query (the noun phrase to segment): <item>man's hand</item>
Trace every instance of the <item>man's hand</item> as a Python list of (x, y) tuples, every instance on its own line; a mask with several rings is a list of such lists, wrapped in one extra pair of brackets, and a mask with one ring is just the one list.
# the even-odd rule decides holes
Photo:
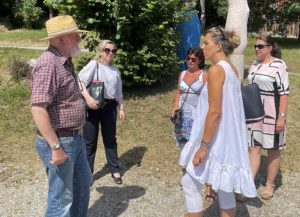
[(64, 163), (68, 156), (67, 155), (64, 151), (63, 148), (59, 148), (61, 149), (53, 150), (51, 152), (51, 157), (50, 164), (58, 165)]

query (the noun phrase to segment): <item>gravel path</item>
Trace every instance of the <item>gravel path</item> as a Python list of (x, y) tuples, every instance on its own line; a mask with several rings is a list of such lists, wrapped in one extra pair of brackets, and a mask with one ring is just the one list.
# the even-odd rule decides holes
[[(147, 170), (147, 165), (133, 167), (124, 174), (124, 184), (120, 186), (115, 185), (105, 169), (96, 174), (94, 183), (91, 189), (91, 195), (89, 213), (89, 217), (144, 217), (148, 216), (161, 217), (180, 217), (184, 215), (185, 211), (184, 201), (179, 179), (167, 182), (163, 180), (148, 175)], [(30, 168), (36, 168), (29, 175), (24, 173), (29, 165), (20, 168), (16, 171), (13, 176), (0, 183), (0, 217), (43, 216), (46, 203), (47, 180), (42, 167), (38, 163)], [(296, 217), (300, 216), (300, 193), (299, 182), (300, 174), (291, 173), (280, 176), (277, 183), (281, 186), (275, 191), (275, 195), (273, 199), (269, 201), (263, 201), (258, 198), (252, 199), (244, 203), (237, 203), (237, 216), (242, 217)], [(215, 202), (214, 204), (205, 204), (208, 208), (205, 217), (211, 217), (218, 216), (218, 206)], [(0, 174), (5, 168), (0, 169)], [(261, 186), (257, 191), (261, 191)]]

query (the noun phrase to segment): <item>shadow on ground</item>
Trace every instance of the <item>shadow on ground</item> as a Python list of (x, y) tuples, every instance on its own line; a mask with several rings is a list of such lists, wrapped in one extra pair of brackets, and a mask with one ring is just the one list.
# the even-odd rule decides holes
[[(204, 217), (219, 217), (219, 203), (218, 198), (215, 202), (210, 205), (209, 206), (205, 211), (205, 213)], [(236, 211), (236, 217), (250, 217), (250, 215), (248, 210), (246, 204), (248, 204), (248, 202), (237, 202)]]
[(105, 187), (101, 187), (97, 188), (97, 191), (103, 195), (90, 207), (88, 212), (88, 216), (95, 217), (117, 217), (123, 213), (128, 207), (130, 200), (138, 198), (144, 195), (146, 191), (145, 189), (139, 186), (114, 187), (113, 187), (103, 186)]
[[(135, 147), (122, 154), (119, 158), (121, 167), (121, 174), (124, 175), (131, 167), (135, 166), (139, 167), (140, 166), (144, 155), (147, 150), (148, 149), (144, 146), (137, 146), (139, 147)], [(107, 165), (105, 165), (102, 169), (95, 173), (93, 176), (94, 181), (103, 177), (107, 174), (109, 173), (109, 171)]]

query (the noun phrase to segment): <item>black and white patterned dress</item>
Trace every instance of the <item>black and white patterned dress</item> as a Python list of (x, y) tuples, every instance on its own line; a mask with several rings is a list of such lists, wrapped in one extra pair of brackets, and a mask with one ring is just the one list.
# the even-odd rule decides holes
[(289, 95), (289, 80), (288, 76), (287, 67), (284, 61), (277, 58), (266, 64), (262, 64), (258, 61), (255, 61), (252, 65), (249, 71), (248, 79), (249, 83), (255, 83), (259, 85), (262, 100), (264, 107), (265, 112), (265, 116), (263, 120), (252, 124), (248, 124), (248, 138), (249, 146), (260, 146), (266, 149), (270, 149), (279, 150), (284, 148), (286, 144), (286, 127), (281, 133), (276, 133), (276, 122), (278, 117), (279, 111), (279, 97), (285, 95)]

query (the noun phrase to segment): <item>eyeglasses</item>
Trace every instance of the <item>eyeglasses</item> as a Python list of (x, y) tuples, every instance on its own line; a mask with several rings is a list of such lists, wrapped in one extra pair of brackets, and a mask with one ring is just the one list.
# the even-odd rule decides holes
[(271, 45), (258, 44), (259, 45), (254, 45), (254, 49), (259, 48), (257, 49), (262, 49), (266, 47), (269, 47)]
[(117, 50), (116, 49), (112, 49), (112, 50), (108, 48), (104, 48), (103, 50), (106, 54), (110, 54), (111, 51), (113, 54), (116, 54)]
[(186, 59), (186, 62), (192, 61), (194, 64), (196, 62), (198, 58), (196, 58), (186, 57), (185, 61)]

